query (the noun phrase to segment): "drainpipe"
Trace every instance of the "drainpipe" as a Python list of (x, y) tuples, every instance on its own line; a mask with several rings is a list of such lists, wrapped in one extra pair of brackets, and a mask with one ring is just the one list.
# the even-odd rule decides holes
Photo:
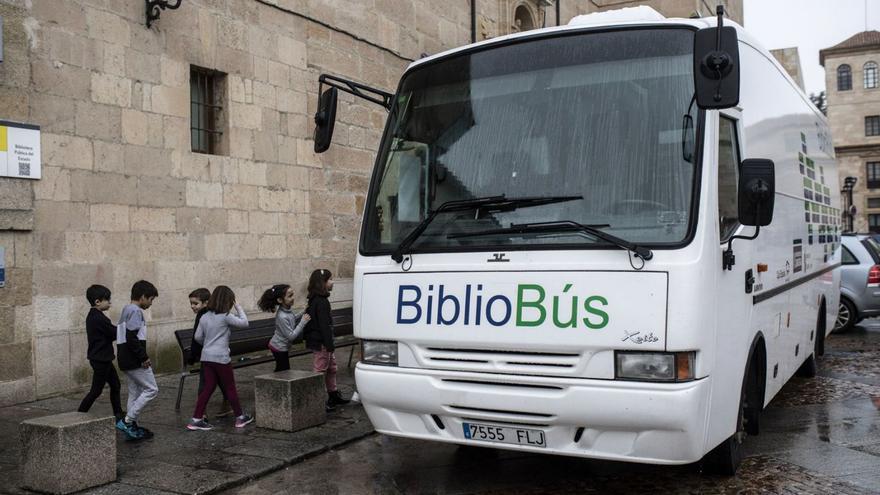
[(476, 0), (471, 0), (470, 4), (471, 24), (471, 43), (476, 43)]
[(557, 25), (558, 27), (561, 23), (561, 18), (560, 20), (561, 14), (560, 15), (561, 6), (560, 8), (561, 0), (556, 0), (555, 8)]

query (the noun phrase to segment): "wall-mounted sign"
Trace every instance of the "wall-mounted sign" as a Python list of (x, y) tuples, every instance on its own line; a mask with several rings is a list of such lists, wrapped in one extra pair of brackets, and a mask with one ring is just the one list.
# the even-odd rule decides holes
[(34, 179), (41, 179), (40, 130), (39, 126), (4, 121), (0, 121), (0, 177), (8, 177)]
[(5, 287), (5, 248), (0, 246), (0, 288)]

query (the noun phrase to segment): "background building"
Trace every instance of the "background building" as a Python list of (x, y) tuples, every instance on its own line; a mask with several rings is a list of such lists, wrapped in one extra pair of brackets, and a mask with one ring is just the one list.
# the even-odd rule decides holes
[[(386, 113), (380, 107), (343, 95), (332, 148), (323, 155), (313, 154), (311, 137), (318, 74), (326, 72), (391, 90), (408, 63), (421, 56), (514, 31), (566, 22), (578, 14), (648, 3), (668, 16), (712, 15), (714, 9), (703, 0), (616, 1), (612, 0), (476, 0), (473, 12), (469, 1), (391, 0), (184, 0), (178, 10), (167, 10), (147, 28), (143, 0), (0, 0), (3, 40), (0, 67), (0, 120), (39, 126), (40, 180), (0, 177), (0, 244), (6, 284), (0, 288), (0, 406), (80, 389), (90, 378), (84, 331), (86, 286), (96, 282), (112, 288), (115, 319), (128, 299), (131, 284), (141, 278), (155, 282), (161, 294), (150, 311), (149, 351), (158, 372), (179, 369), (179, 355), (172, 331), (192, 325), (186, 296), (193, 288), (230, 284), (246, 309), (254, 313), (260, 292), (275, 282), (289, 282), (299, 289), (298, 305), (303, 305), (305, 279), (314, 267), (333, 269), (338, 279), (334, 296), (341, 305), (350, 300), (353, 263), (362, 206)], [(731, 17), (742, 22), (742, 1), (726, 1)]]
[(857, 181), (852, 193), (856, 214), (853, 219), (854, 230), (860, 232), (880, 232), (880, 89), (878, 85), (878, 65), (880, 61), (880, 31), (866, 31), (857, 34), (834, 46), (820, 51), (820, 62), (826, 71), (826, 90), (827, 112), (832, 132), (833, 142), (840, 167), (840, 183), (844, 184), (844, 177), (856, 177)]

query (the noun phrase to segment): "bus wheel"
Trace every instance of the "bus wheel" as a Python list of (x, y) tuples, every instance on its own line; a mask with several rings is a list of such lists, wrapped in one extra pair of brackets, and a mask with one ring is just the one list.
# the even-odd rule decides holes
[(742, 445), (743, 441), (746, 435), (745, 424), (746, 387), (744, 385), (740, 401), (737, 419), (737, 428), (733, 435), (729, 437), (711, 451), (705, 455), (702, 461), (703, 472), (710, 474), (729, 476), (734, 476), (743, 458)]
[(759, 431), (759, 417), (762, 404), (763, 376), (759, 362), (764, 359), (763, 352), (757, 352), (749, 359), (748, 372), (744, 378), (738, 410), (736, 431), (711, 451), (705, 455), (702, 461), (703, 472), (711, 474), (734, 476), (743, 458), (742, 444), (747, 434), (757, 435)]

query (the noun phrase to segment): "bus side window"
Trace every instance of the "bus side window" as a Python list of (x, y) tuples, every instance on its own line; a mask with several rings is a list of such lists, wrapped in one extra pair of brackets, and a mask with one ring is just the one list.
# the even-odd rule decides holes
[(736, 131), (736, 125), (735, 121), (722, 116), (719, 121), (718, 168), (718, 197), (720, 241), (725, 243), (734, 233), (739, 226), (737, 203), (738, 170), (740, 162)]

